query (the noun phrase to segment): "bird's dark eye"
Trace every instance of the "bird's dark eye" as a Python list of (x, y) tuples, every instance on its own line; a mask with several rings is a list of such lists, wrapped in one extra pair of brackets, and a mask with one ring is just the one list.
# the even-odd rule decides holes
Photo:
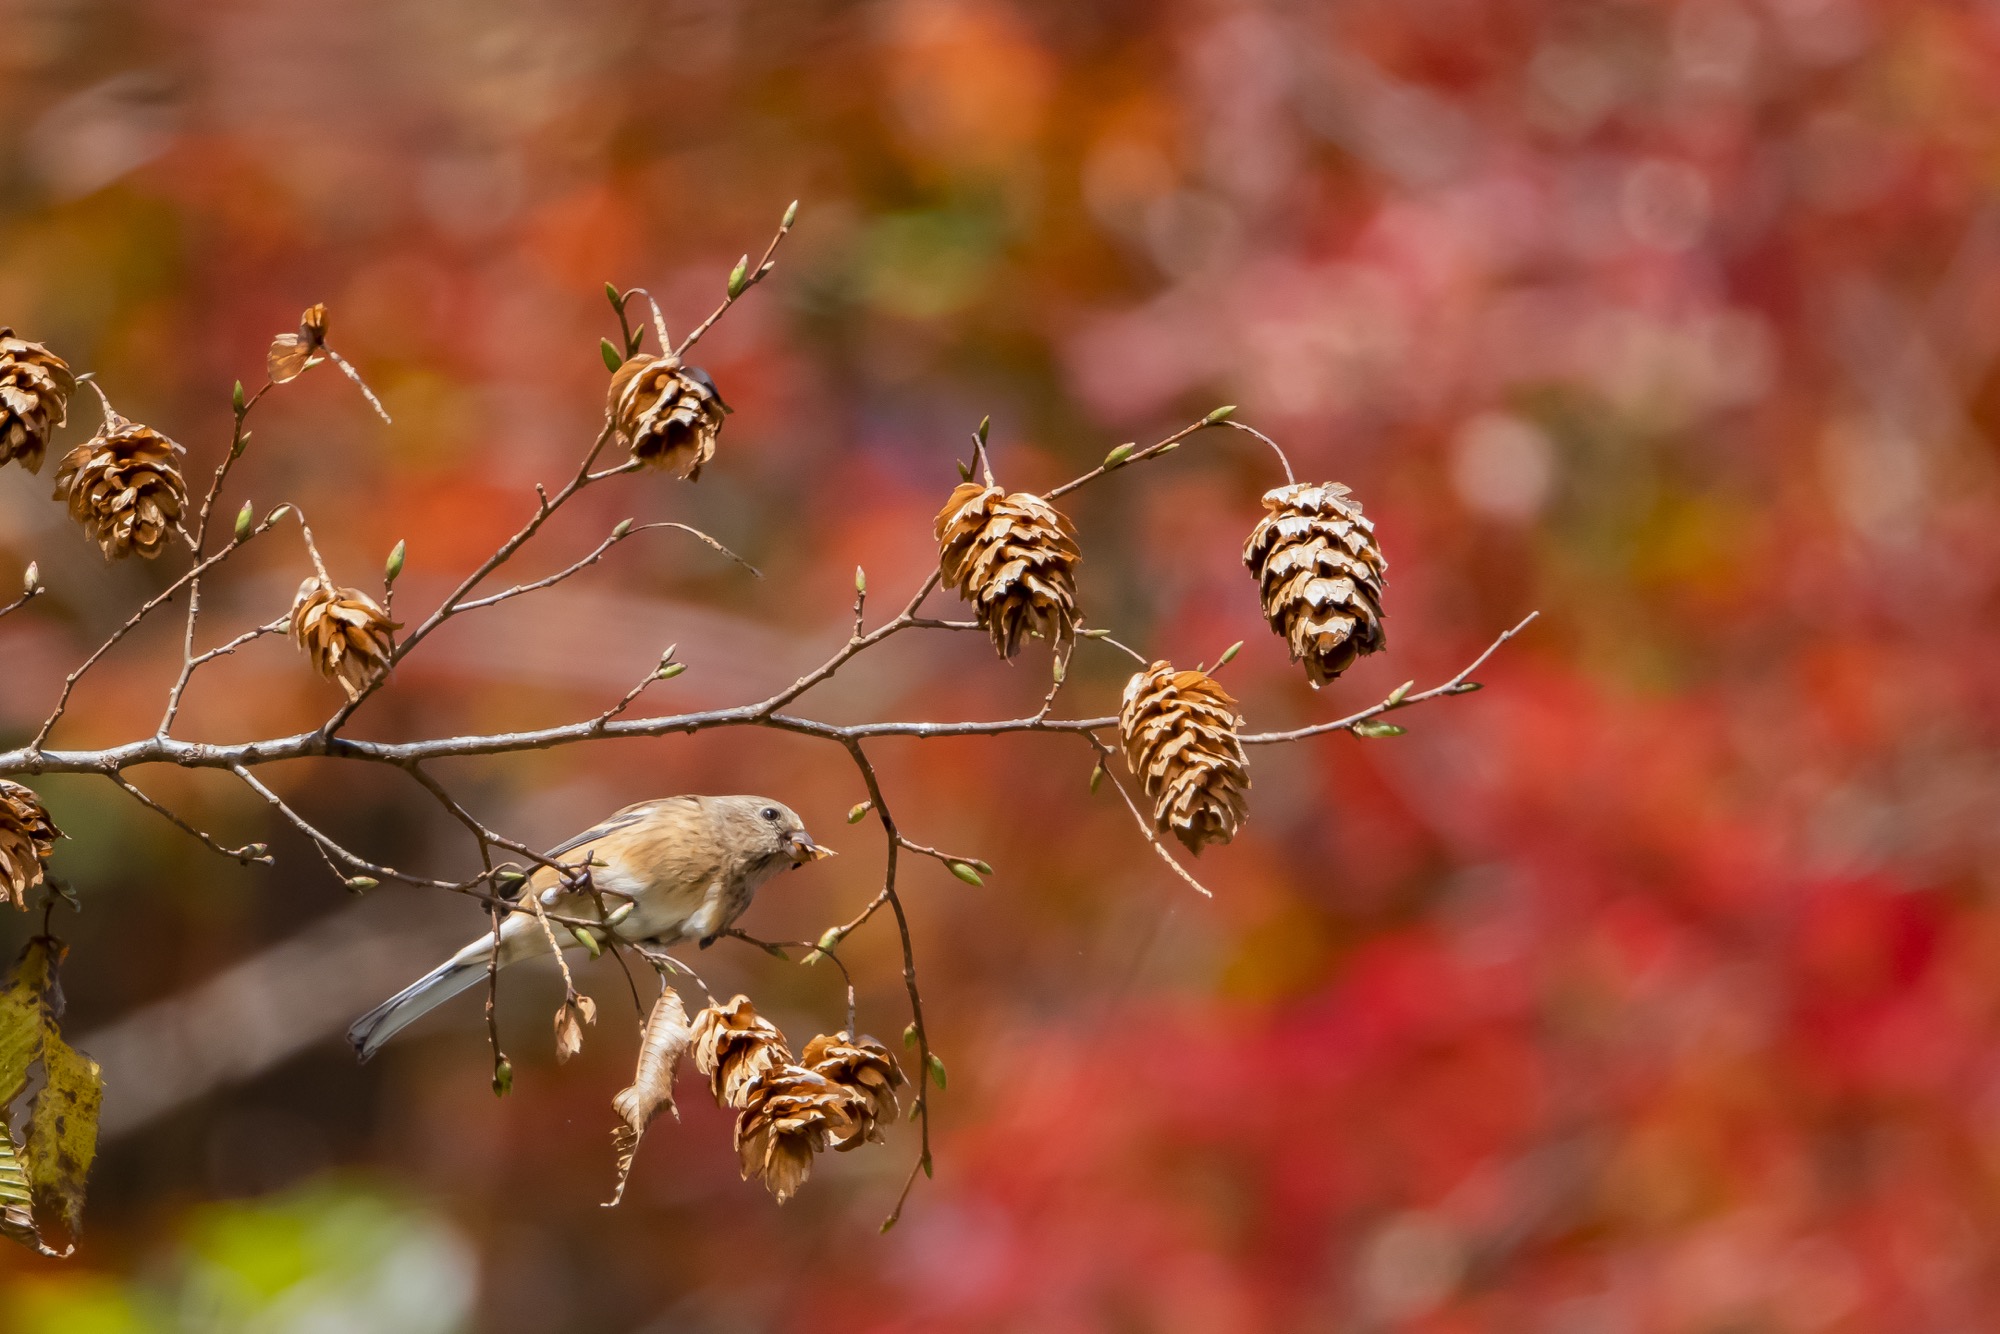
[(776, 821), (779, 817), (779, 811), (774, 807), (766, 806), (761, 812), (762, 818), (771, 821)]

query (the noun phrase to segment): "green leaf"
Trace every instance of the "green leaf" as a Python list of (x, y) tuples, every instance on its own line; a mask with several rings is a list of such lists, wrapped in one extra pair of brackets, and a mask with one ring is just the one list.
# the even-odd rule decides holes
[(39, 989), (18, 980), (0, 994), (0, 1125), (5, 1123), (5, 1111), (25, 1085), (29, 1068), (41, 1051), (43, 1015)]
[(983, 882), (979, 872), (966, 862), (951, 859), (947, 864), (948, 868), (956, 877), (973, 886), (981, 886)]
[(990, 415), (983, 416), (975, 434), (982, 447), (988, 442), (990, 427)]
[(385, 584), (393, 584), (403, 571), (406, 559), (406, 542), (400, 539), (393, 548), (387, 559), (385, 566)]
[(933, 1051), (929, 1056), (929, 1075), (938, 1088), (943, 1091), (947, 1086), (947, 1079), (945, 1066), (940, 1057)]
[(617, 347), (607, 338), (600, 338), (600, 352), (605, 365), (609, 371), (615, 374), (622, 365), (625, 359), (621, 356)]
[(971, 480), (973, 474), (970, 466), (964, 462), (956, 460), (955, 461), (962, 482)]
[(71, 1235), (80, 1232), (86, 1180), (96, 1151), (103, 1085), (99, 1064), (65, 1044), (51, 1024), (45, 1033), (42, 1060), (47, 1081), (35, 1101), (26, 1143), (27, 1174), (33, 1195), (46, 1208), (56, 1209)]

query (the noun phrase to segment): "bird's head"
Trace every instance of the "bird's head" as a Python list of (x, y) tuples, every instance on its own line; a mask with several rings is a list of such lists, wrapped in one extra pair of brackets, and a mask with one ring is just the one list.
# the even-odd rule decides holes
[(806, 830), (800, 817), (788, 807), (772, 799), (755, 796), (738, 796), (716, 799), (721, 813), (730, 830), (731, 842), (746, 851), (754, 867), (773, 871), (801, 865), (835, 855), (833, 850), (818, 845)]

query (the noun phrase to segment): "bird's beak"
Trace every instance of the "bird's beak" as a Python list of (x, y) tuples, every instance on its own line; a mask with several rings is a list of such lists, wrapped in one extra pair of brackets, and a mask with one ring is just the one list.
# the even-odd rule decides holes
[(790, 853), (796, 866), (802, 866), (808, 862), (825, 859), (837, 855), (833, 849), (816, 844), (809, 834), (802, 831), (788, 839)]

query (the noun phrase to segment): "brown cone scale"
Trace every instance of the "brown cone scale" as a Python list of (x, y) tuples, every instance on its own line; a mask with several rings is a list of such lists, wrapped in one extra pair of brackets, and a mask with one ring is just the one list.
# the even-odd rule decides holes
[(303, 581), (291, 611), (289, 633), (320, 675), (341, 685), (350, 700), (358, 698), (363, 688), (392, 662), (395, 630), (400, 628), (383, 607), (358, 589), (337, 587), (318, 575)]
[(1196, 855), (1204, 845), (1229, 843), (1246, 817), (1247, 760), (1238, 736), (1239, 719), (1236, 702), (1213, 678), (1198, 670), (1177, 671), (1163, 660), (1132, 676), (1124, 691), (1119, 721), (1125, 759), (1152, 804), (1152, 817), (1158, 830), (1171, 833)]
[(1292, 660), (1303, 662), (1314, 689), (1334, 680), (1362, 656), (1387, 646), (1381, 605), (1386, 561), (1374, 537), (1374, 528), (1344, 485), (1295, 483), (1268, 491), (1262, 501), (1268, 512), (1258, 523), (1244, 549), (1244, 563), (1258, 579), (1264, 613), (1273, 631), (1286, 640)]

